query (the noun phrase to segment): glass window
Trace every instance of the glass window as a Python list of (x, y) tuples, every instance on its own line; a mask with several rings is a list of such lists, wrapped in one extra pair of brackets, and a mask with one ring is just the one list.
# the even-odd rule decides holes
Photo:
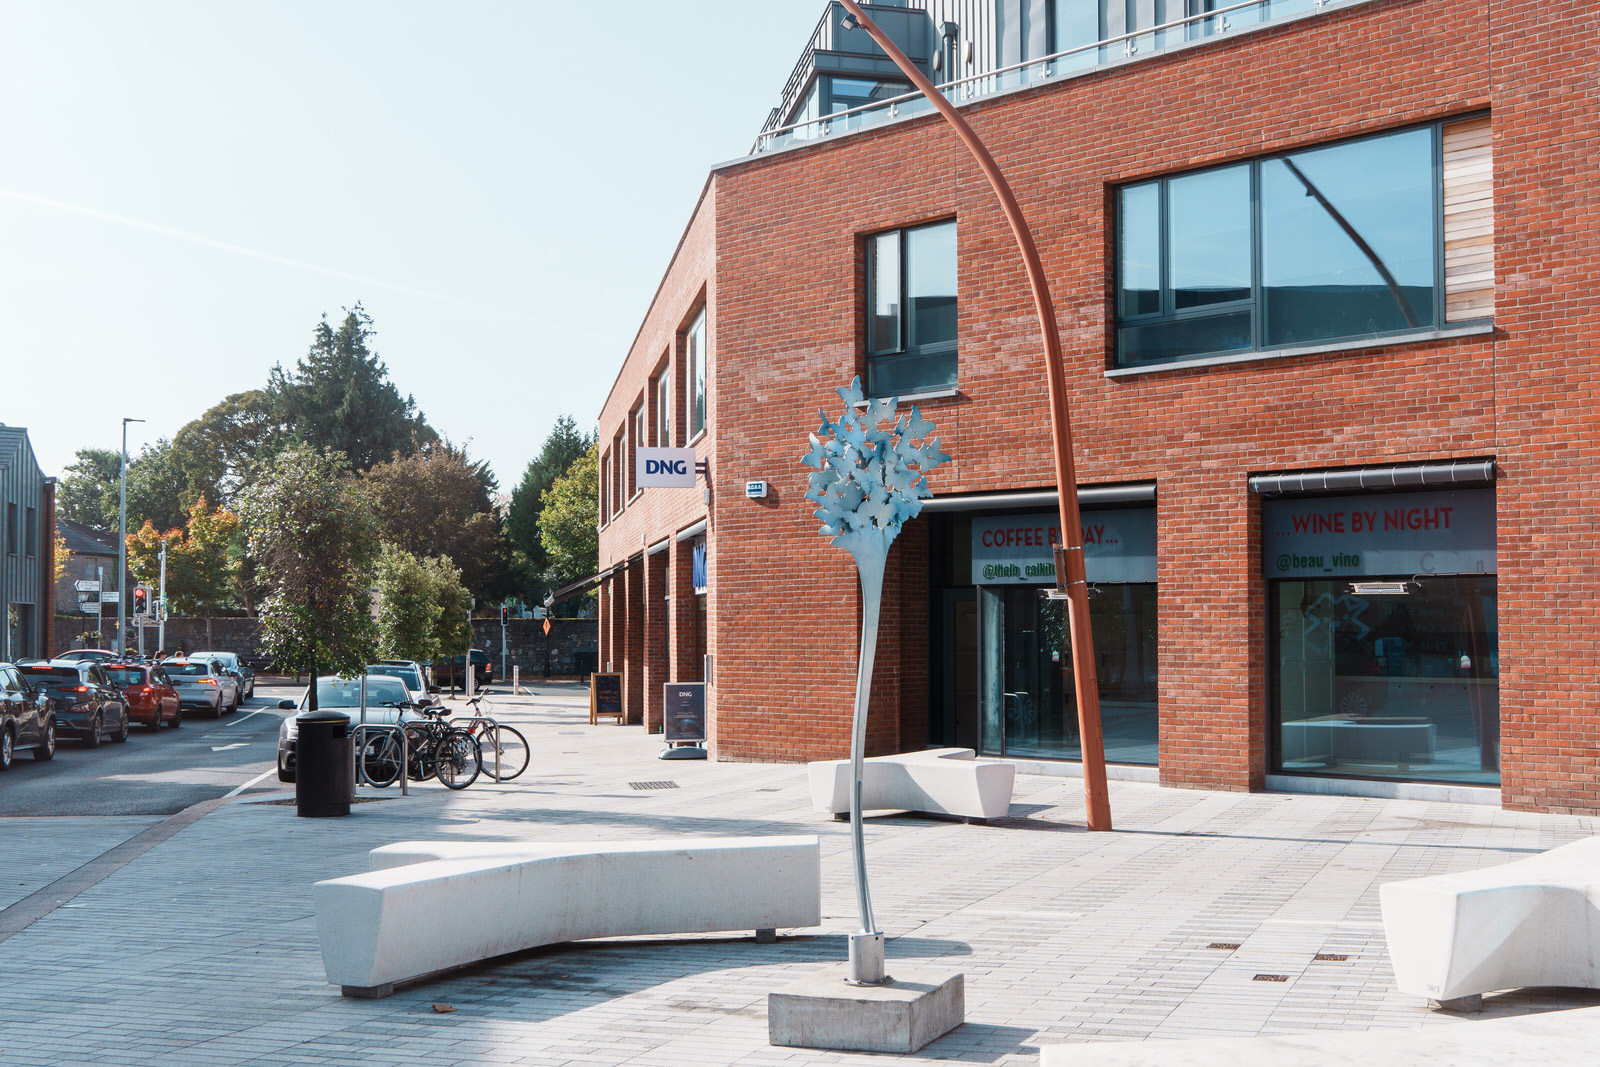
[(958, 337), (957, 230), (954, 220), (925, 226), (874, 235), (867, 240), (866, 340), (868, 392), (874, 396), (891, 396), (952, 387), (956, 381)]
[(1262, 290), (1267, 345), (1278, 346), (1431, 327), (1434, 323), (1436, 222), (1433, 130), (1423, 129), (1267, 160), (1261, 164)]
[(1124, 187), (1117, 201), (1117, 363), (1134, 366), (1200, 356), (1370, 338), (1433, 328), (1441, 319), (1441, 167), (1438, 127), (1430, 126)]
[(706, 345), (705, 313), (703, 309), (695, 318), (687, 332), (686, 341), (690, 382), (689, 415), (689, 431), (691, 440), (705, 430), (707, 413), (708, 368), (709, 356)]
[(1433, 576), (1393, 575), (1407, 590), (1403, 595), (1364, 593), (1349, 579), (1283, 579), (1269, 582), (1271, 623), (1276, 645), (1272, 689), (1277, 768), (1284, 773), (1463, 782), (1488, 785), (1499, 784), (1497, 578), (1493, 575)]
[(7, 503), (6, 551), (10, 554), (16, 554), (18, 550), (18, 508), (16, 503)]
[(38, 532), (37, 509), (29, 506), (26, 510), (26, 520), (25, 539), (26, 545), (25, 552), (28, 557), (38, 556)]
[(907, 93), (910, 87), (904, 82), (869, 79), (834, 77), (828, 79), (830, 113), (861, 107)]
[(646, 411), (643, 402), (630, 414), (631, 446), (628, 450), (627, 463), (628, 491), (630, 498), (638, 491), (637, 482), (637, 447), (646, 445), (645, 430)]
[(659, 447), (671, 447), (673, 443), (671, 433), (672, 422), (671, 413), (671, 394), (670, 390), (671, 370), (670, 365), (662, 371), (655, 384), (656, 423), (654, 444)]

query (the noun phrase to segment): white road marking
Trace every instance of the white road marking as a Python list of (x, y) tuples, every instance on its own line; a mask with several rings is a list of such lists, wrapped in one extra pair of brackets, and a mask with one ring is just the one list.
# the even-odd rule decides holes
[(266, 771), (247, 782), (237, 787), (225, 795), (223, 799), (233, 798), (275, 772), (275, 768)]
[(239, 742), (221, 746), (211, 746), (211, 751), (216, 752), (226, 751), (249, 746), (249, 742)]
[(241, 723), (254, 716), (273, 709), (262, 708), (253, 710), (248, 713), (218, 727), (219, 728), (227, 728)]

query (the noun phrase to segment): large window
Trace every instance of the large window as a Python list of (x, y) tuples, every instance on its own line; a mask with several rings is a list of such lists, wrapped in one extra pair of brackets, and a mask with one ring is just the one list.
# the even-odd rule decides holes
[(706, 428), (709, 354), (707, 350), (705, 310), (701, 310), (688, 329), (686, 336), (687, 361), (689, 382), (689, 435), (691, 441), (702, 433)]
[[(1188, 358), (1282, 349), (1434, 330), (1444, 323), (1488, 317), (1493, 307), (1456, 299), (1456, 289), (1467, 282), (1446, 265), (1458, 244), (1443, 206), (1461, 191), (1465, 169), (1447, 166), (1470, 137), (1482, 137), (1481, 160), (1487, 166), (1486, 119), (1402, 131), (1128, 186), (1119, 191), (1117, 235), (1116, 356), (1119, 366), (1138, 366)], [(1475, 240), (1492, 254), (1491, 214), (1478, 221), (1490, 229)]]
[(671, 378), (671, 364), (664, 368), (654, 383), (655, 411), (656, 420), (653, 444), (659, 447), (672, 447)]
[(867, 239), (866, 343), (868, 392), (873, 396), (891, 396), (951, 388), (956, 384), (958, 307), (956, 253), (956, 224), (954, 220), (921, 227), (880, 233)]

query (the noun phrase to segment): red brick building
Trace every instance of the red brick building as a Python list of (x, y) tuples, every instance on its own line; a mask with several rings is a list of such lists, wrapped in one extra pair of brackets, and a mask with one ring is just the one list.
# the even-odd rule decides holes
[[(1010, 179), (1040, 243), (1064, 339), (1108, 749), (1116, 773), (1185, 786), (1473, 797), (1515, 808), (1600, 812), (1600, 569), (1593, 552), (1600, 498), (1587, 465), (1600, 457), (1594, 362), (1599, 260), (1600, 8), (1578, 1), (1460, 5), (1437, 0), (1286, 0), (1227, 6), (1112, 0), (920, 0), (869, 8), (962, 107)], [(602, 412), (601, 665), (622, 673), (629, 720), (659, 726), (664, 681), (707, 680), (712, 755), (737, 761), (836, 758), (847, 750), (859, 603), (851, 559), (817, 535), (798, 461), (821, 408), (838, 415), (835, 389), (861, 374), (871, 393), (916, 403), (954, 459), (930, 478), (936, 497), (891, 550), (870, 743), (878, 752), (949, 743), (1068, 772), (1077, 753), (1069, 648), (1047, 570), (1055, 502), (1038, 331), (1019, 257), (994, 196), (956, 139), (831, 5), (751, 155), (715, 167)], [(706, 468), (693, 489), (638, 489), (635, 446), (691, 446)]]

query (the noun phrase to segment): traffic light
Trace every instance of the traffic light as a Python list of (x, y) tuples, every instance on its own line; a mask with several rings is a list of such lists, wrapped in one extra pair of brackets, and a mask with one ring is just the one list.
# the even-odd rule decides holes
[(139, 585), (134, 589), (133, 602), (134, 615), (142, 617), (149, 613), (149, 591), (147, 586)]
[(510, 615), (510, 611), (509, 607), (503, 605), (501, 608), (501, 622), (503, 626), (508, 622)]

